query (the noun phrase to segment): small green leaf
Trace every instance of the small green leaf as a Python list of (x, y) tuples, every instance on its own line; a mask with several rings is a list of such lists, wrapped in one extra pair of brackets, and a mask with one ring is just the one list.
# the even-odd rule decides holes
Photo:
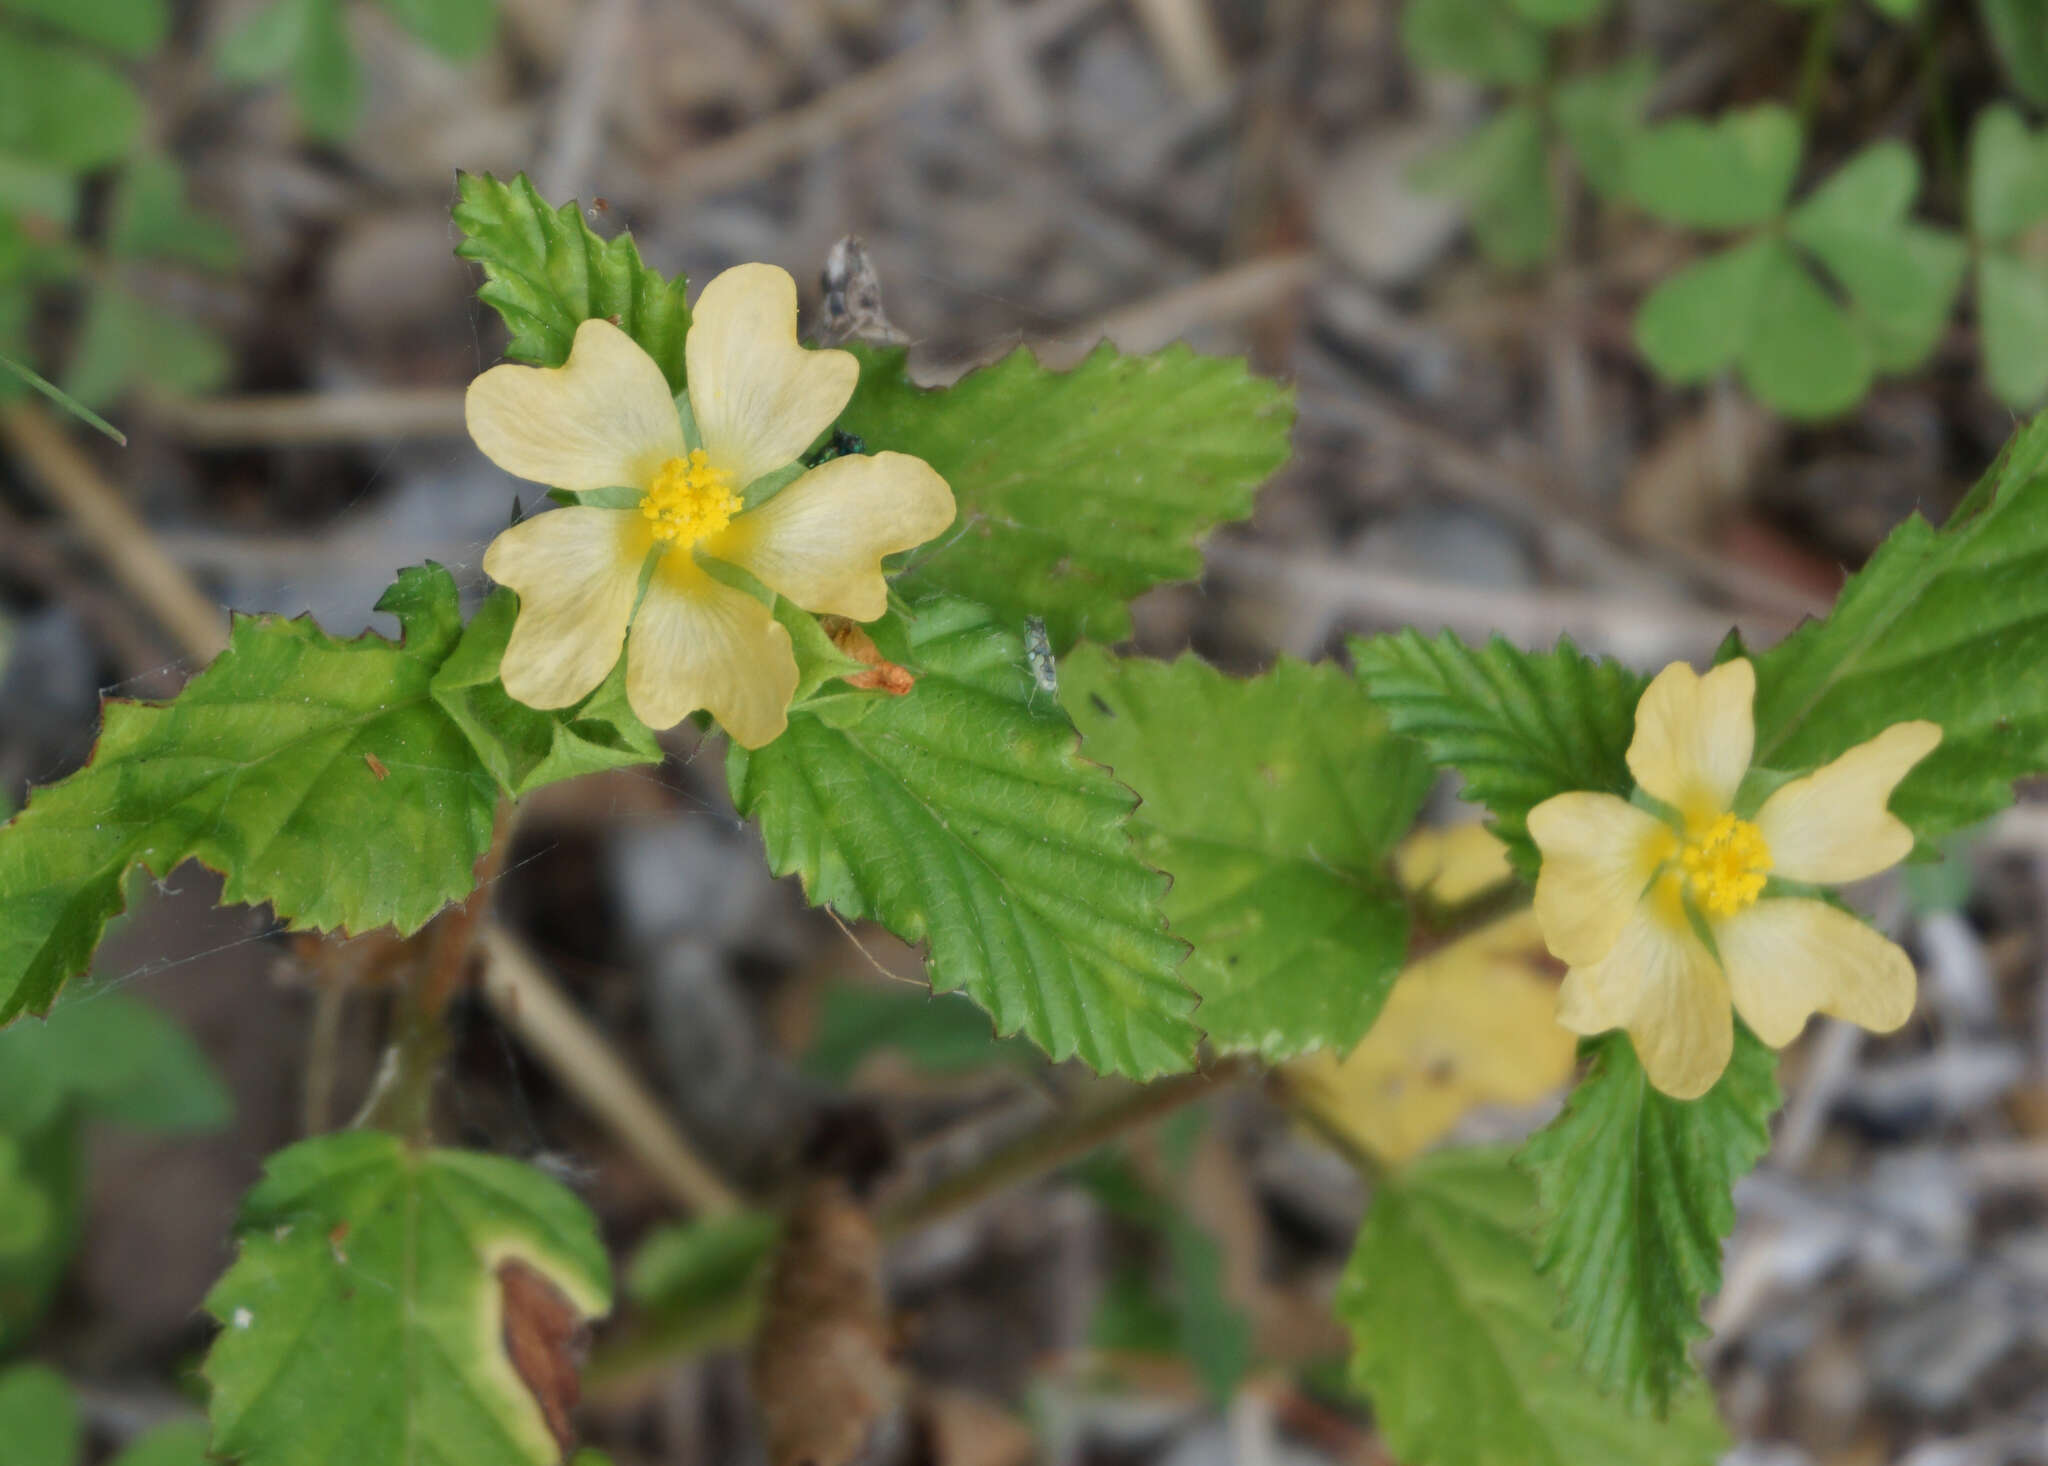
[(327, 1466), (339, 1462), (433, 1461), (444, 1466), (556, 1466), (562, 1455), (542, 1410), (509, 1358), (503, 1325), (505, 1269), (518, 1265), (553, 1289), (573, 1316), (588, 1319), (609, 1308), (610, 1272), (593, 1220), (573, 1195), (534, 1169), (505, 1159), (454, 1150), (414, 1149), (395, 1136), (360, 1130), (307, 1141), (272, 1156), (242, 1211), (237, 1259), (204, 1303), (222, 1327), (206, 1359), (216, 1451), (246, 1466)]
[(1506, 107), (1471, 134), (1417, 161), (1410, 180), (1419, 190), (1449, 194), (1466, 202), (1480, 246), (1491, 262), (1507, 270), (1531, 266), (1548, 258), (1556, 245), (1557, 216), (1548, 175), (1548, 157), (1540, 117), (1533, 104)]
[(1919, 184), (1919, 167), (1910, 150), (1893, 140), (1863, 149), (1790, 214), (1789, 236), (1818, 256), (1846, 291), (1870, 337), (1876, 367), (1901, 372), (1918, 366), (1932, 351), (1948, 319), (1969, 258), (1965, 244), (1953, 235), (1911, 222), (1907, 216)]
[(128, 57), (143, 57), (160, 47), (169, 32), (169, 11), (163, 0), (0, 0), (0, 10), (59, 29)]
[(497, 0), (382, 0), (387, 10), (414, 36), (441, 55), (456, 62), (472, 59), (488, 49), (495, 37), (497, 24)]
[(204, 1423), (195, 1421), (168, 1424), (150, 1431), (139, 1438), (111, 1462), (109, 1466), (210, 1466), (214, 1458), (209, 1453), (209, 1431)]
[(2036, 105), (2048, 105), (2048, 9), (2035, 0), (1980, 0), (1979, 7), (1995, 48), (2016, 90)]
[(1802, 151), (1801, 127), (1793, 112), (1774, 103), (1725, 113), (1716, 123), (1684, 117), (1638, 132), (1628, 152), (1629, 191), (1645, 210), (1671, 223), (1713, 230), (1735, 229), (1767, 222), (1786, 207)]
[(11, 1350), (26, 1340), (44, 1316), (82, 1236), (84, 1161), (79, 1119), (69, 1114), (41, 1130), (11, 1133), (0, 1131), (0, 1350)]
[(1585, 25), (1600, 17), (1610, 0), (1513, 0), (1514, 8), (1526, 19), (1538, 25), (1551, 28)]
[(284, 72), (303, 45), (312, 0), (274, 0), (230, 30), (216, 53), (216, 64), (224, 79), (243, 82), (260, 81)]
[(21, 1365), (0, 1373), (0, 1439), (8, 1442), (9, 1466), (76, 1466), (83, 1444), (81, 1423), (72, 1393), (62, 1378), (53, 1371), (38, 1365)]
[(1144, 1077), (1188, 1067), (1196, 1039), (1192, 996), (1174, 977), (1184, 949), (1166, 934), (1158, 906), (1166, 880), (1138, 861), (1124, 824), (1135, 801), (1128, 791), (1075, 752), (1075, 733), (1053, 698), (1036, 692), (1016, 633), (977, 605), (939, 598), (869, 626), (882, 654), (916, 673), (916, 688), (901, 698), (878, 694), (792, 715), (786, 733), (760, 750), (732, 749), (728, 771), (736, 807), (759, 822), (775, 872), (800, 874), (808, 898), (852, 918), (875, 918), (908, 942), (928, 942), (931, 984), (940, 993), (964, 989), (995, 1018), (998, 1033), (1024, 1032), (1056, 1059), (1077, 1054), (1096, 1069)]
[(1979, 113), (1970, 135), (1967, 189), (1967, 217), (1971, 230), (1982, 243), (2004, 243), (2048, 214), (2048, 139), (2034, 137), (2016, 110), (2001, 102)]
[(576, 329), (585, 319), (612, 318), (661, 365), (672, 389), (680, 393), (685, 383), (684, 342), (690, 318), (683, 279), (671, 281), (644, 265), (630, 233), (604, 241), (589, 228), (577, 203), (550, 207), (522, 173), (506, 183), (487, 174), (459, 175), (459, 198), (452, 215), (465, 236), (456, 254), (482, 264), (487, 278), (477, 297), (498, 312), (511, 332), (507, 356), (537, 365), (558, 367), (566, 360)]
[(1808, 623), (1757, 659), (1756, 763), (1790, 772), (1818, 766), (1899, 721), (1925, 717), (1943, 725), (1943, 742), (1899, 787), (1890, 808), (1926, 842), (1973, 825), (2011, 803), (2011, 782), (2048, 771), (2048, 685), (2038, 673), (2048, 662), (2048, 417), (2035, 417), (2011, 442), (2002, 458), (1938, 533), (1917, 516), (1902, 524), (1844, 589), (1826, 621)]
[(1547, 66), (1547, 45), (1543, 33), (1503, 0), (1409, 0), (1402, 18), (1402, 40), (1410, 60), (1421, 69), (1459, 72), (1477, 80), (1515, 86), (1532, 86), (1541, 80)]
[(1018, 1040), (995, 1038), (989, 1016), (962, 995), (929, 993), (906, 988), (886, 990), (837, 984), (827, 990), (818, 1008), (815, 1034), (802, 1062), (806, 1073), (826, 1082), (844, 1086), (867, 1055), (884, 1050), (903, 1055), (919, 1072), (934, 1074), (968, 1073), (1004, 1062), (1037, 1062), (1037, 1051)]
[(781, 1232), (781, 1219), (769, 1212), (744, 1212), (733, 1215), (702, 1218), (661, 1228), (650, 1235), (636, 1251), (626, 1277), (626, 1291), (636, 1304), (645, 1309), (704, 1311), (752, 1292), (758, 1285)]
[(1433, 783), (1434, 771), (1418, 745), (1393, 735), (1363, 687), (1336, 667), (1285, 661), (1258, 679), (1231, 679), (1189, 656), (1171, 664), (1120, 658), (1084, 646), (1062, 668), (1063, 697), (1084, 735), (1083, 752), (1137, 791), (1142, 804), (1131, 822), (1145, 858), (1175, 878), (1164, 907), (1175, 932), (1195, 948), (1181, 976), (1201, 997), (1200, 1020), (1220, 1050), (1253, 1052), (1271, 1063), (1319, 1047), (1351, 1048), (1376, 1018), (1407, 951), (1408, 913), (1386, 865)]
[(199, 394), (223, 385), (232, 370), (232, 359), (224, 343), (196, 323), (146, 302), (119, 285), (110, 283), (93, 290), (65, 375), (66, 389), (80, 401), (103, 406), (138, 384), (148, 383), (177, 394)]
[(2017, 409), (2036, 405), (2048, 390), (2048, 269), (1999, 249), (1985, 249), (1979, 260), (1977, 313), (1983, 353), (1990, 385), (2002, 401)]
[(1868, 341), (1787, 245), (1773, 238), (1766, 241), (1766, 263), (1751, 331), (1740, 361), (1744, 382), (1759, 398), (1789, 418), (1818, 419), (1837, 415), (1857, 403), (1869, 389), (1874, 372), (1873, 352)]
[(336, 143), (345, 139), (353, 129), (360, 111), (364, 82), (347, 27), (347, 19), (341, 0), (298, 0), (304, 12), (292, 65), (293, 92), (301, 120), (313, 138)]
[(51, 1126), (73, 1107), (141, 1129), (199, 1133), (220, 1128), (232, 1115), (232, 1102), (220, 1079), (183, 1029), (148, 1004), (115, 991), (72, 992), (43, 1021), (18, 1023), (0, 1032), (0, 1124), (19, 1133)]
[(1673, 383), (1684, 385), (1706, 381), (1737, 362), (1751, 337), (1760, 299), (1779, 245), (1771, 239), (1756, 238), (1698, 261), (1660, 283), (1639, 308), (1633, 329), (1637, 347), (1660, 374)]
[(1412, 1466), (1710, 1466), (1726, 1443), (1704, 1391), (1696, 1392), (1665, 1422), (1630, 1416), (1572, 1366), (1570, 1341), (1554, 1327), (1557, 1293), (1537, 1270), (1527, 1234), (1535, 1219), (1533, 1189), (1498, 1150), (1464, 1149), (1437, 1153), (1380, 1180), (1339, 1291), (1335, 1309), (1354, 1336), (1353, 1380), (1371, 1398), (1377, 1424), (1395, 1455)]
[(186, 200), (183, 175), (169, 159), (152, 156), (132, 160), (124, 173), (115, 199), (107, 241), (109, 250), (118, 257), (174, 260), (216, 271), (227, 271), (236, 264), (240, 253), (233, 231), (219, 219), (192, 208)]
[(501, 787), (516, 798), (559, 780), (608, 769), (658, 763), (664, 755), (652, 733), (634, 715), (625, 698), (623, 657), (601, 686), (573, 708), (540, 711), (513, 700), (504, 690), (498, 671), (519, 610), (517, 594), (501, 586), (485, 601), (431, 682), (432, 697), (468, 738)]
[(67, 169), (43, 166), (0, 154), (0, 212), (33, 217), (59, 231), (68, 232), (76, 220), (79, 180)]
[(1646, 679), (1616, 662), (1586, 657), (1565, 639), (1551, 653), (1524, 653), (1497, 636), (1481, 649), (1470, 648), (1449, 632), (1429, 641), (1412, 630), (1351, 643), (1358, 674), (1397, 732), (1419, 741), (1436, 765), (1455, 769), (1464, 777), (1463, 797), (1487, 807), (1515, 865), (1532, 879), (1539, 860), (1525, 828), (1528, 809), (1557, 793), (1584, 789), (1627, 797), (1635, 787), (1624, 757), (1633, 735), (1633, 714)]
[(127, 81), (101, 62), (72, 47), (34, 39), (9, 28), (0, 28), (0, 150), (26, 160), (83, 172), (113, 162), (127, 151), (140, 128), (142, 102)]
[(408, 569), (378, 604), (405, 627), (402, 644), (369, 635), (349, 642), (329, 637), (308, 619), (236, 618), (230, 647), (169, 704), (109, 703), (93, 760), (67, 780), (37, 790), (0, 837), (0, 1021), (48, 1007), (64, 980), (86, 969), (104, 924), (123, 907), (123, 877), (138, 862), (160, 877), (189, 857), (224, 872), (226, 902), (267, 902), (291, 926), (360, 931), (389, 923), (408, 933), (473, 888), (473, 865), (488, 846), (498, 791), (461, 731), (431, 699), (430, 680), (461, 634), (455, 587), (445, 569)]
[(1554, 118), (1594, 190), (1605, 198), (1621, 198), (1628, 192), (1628, 151), (1655, 82), (1655, 60), (1648, 53), (1638, 53), (1605, 70), (1578, 75), (1558, 86), (1553, 98)]
[(1084, 637), (1110, 643), (1130, 634), (1128, 600), (1159, 584), (1196, 578), (1202, 567), (1197, 541), (1220, 524), (1246, 518), (1259, 485), (1286, 460), (1293, 408), (1286, 388), (1250, 374), (1241, 360), (1202, 357), (1179, 345), (1149, 356), (1124, 356), (1105, 346), (1069, 372), (1050, 372), (1021, 350), (943, 390), (923, 390), (910, 381), (903, 352), (859, 349), (861, 380), (840, 424), (876, 450), (889, 449), (920, 457), (947, 479), (960, 508), (955, 527), (910, 555), (899, 586), (908, 593), (939, 591), (979, 600), (1020, 625), (1026, 616), (1042, 616), (1056, 652)]
[(1733, 1185), (1756, 1164), (1769, 1145), (1769, 1120), (1780, 1104), (1775, 1054), (1739, 1025), (1733, 1058), (1717, 1085), (1697, 1101), (1674, 1100), (1649, 1086), (1626, 1033), (1593, 1040), (1594, 1064), (1561, 1115), (1527, 1144), (1519, 1161), (1534, 1176), (1542, 1199), (1541, 1264), (1563, 1294), (1562, 1321), (1584, 1343), (1586, 1367), (1601, 1386), (1660, 1413), (1699, 1382), (1688, 1351), (1691, 1341), (1707, 1334), (1699, 1313), (1702, 1296), (1719, 1290), (1722, 1244), (1734, 1224)]

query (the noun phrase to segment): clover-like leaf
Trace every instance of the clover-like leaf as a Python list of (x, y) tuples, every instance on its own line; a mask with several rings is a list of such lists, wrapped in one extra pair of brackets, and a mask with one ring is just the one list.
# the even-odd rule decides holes
[(1553, 99), (1553, 116), (1592, 188), (1605, 198), (1623, 198), (1628, 192), (1628, 153), (1655, 81), (1655, 58), (1640, 52), (1605, 70), (1576, 75), (1558, 86)]
[(83, 1444), (81, 1423), (75, 1399), (60, 1375), (40, 1365), (20, 1365), (0, 1373), (0, 1440), (7, 1441), (12, 1466), (75, 1466)]
[(547, 1352), (610, 1306), (610, 1270), (592, 1218), (575, 1196), (535, 1169), (501, 1158), (460, 1151), (415, 1148), (391, 1134), (357, 1131), (313, 1139), (273, 1155), (241, 1211), (238, 1256), (204, 1304), (222, 1327), (205, 1361), (216, 1452), (247, 1466), (358, 1466), (364, 1462), (430, 1461), (445, 1466), (557, 1466), (570, 1443), (559, 1374), (569, 1362)]
[(1783, 210), (1790, 194), (1803, 147), (1800, 123), (1788, 109), (1772, 103), (1726, 113), (1715, 122), (1683, 117), (1639, 132), (1628, 151), (1629, 192), (1644, 209), (1670, 223), (1715, 230), (1736, 229), (1767, 222)]
[(1977, 306), (1982, 348), (1988, 378), (1993, 389), (2004, 402), (2020, 407), (2039, 402), (2048, 391), (2048, 269), (1994, 247), (1984, 251), (1978, 263)]
[(1981, 111), (1971, 129), (1967, 185), (1967, 215), (1970, 228), (1981, 243), (2004, 243), (2048, 215), (2048, 140), (2031, 132), (2017, 110), (2001, 102)]
[(233, 363), (224, 343), (196, 322), (147, 302), (122, 285), (109, 282), (93, 290), (65, 372), (65, 387), (79, 401), (102, 407), (138, 383), (148, 383), (178, 394), (199, 394), (220, 387), (228, 378)]
[(1979, 0), (1979, 8), (1999, 58), (2016, 90), (2036, 105), (2048, 105), (2048, 11), (2034, 0)]
[(300, 120), (314, 137), (338, 142), (351, 131), (360, 108), (362, 87), (361, 71), (347, 33), (341, 0), (277, 0), (247, 19), (226, 37), (218, 53), (219, 70), (230, 80), (259, 81), (289, 70)]
[(219, 1128), (232, 1114), (232, 1101), (218, 1076), (183, 1028), (146, 1003), (118, 991), (72, 991), (44, 1021), (19, 1023), (0, 1031), (0, 1127), (19, 1133), (43, 1129), (73, 1109), (142, 1129), (196, 1132)]
[(1553, 795), (1574, 790), (1603, 791), (1627, 797), (1634, 787), (1624, 756), (1633, 734), (1633, 712), (1646, 680), (1617, 662), (1586, 657), (1567, 640), (1548, 653), (1523, 652), (1498, 637), (1475, 649), (1448, 632), (1432, 640), (1409, 631), (1351, 643), (1358, 676), (1397, 732), (1419, 741), (1433, 762), (1463, 775), (1463, 797), (1487, 808), (1516, 868), (1533, 878), (1539, 859), (1525, 827), (1528, 810)]
[(1167, 880), (1139, 861), (1125, 826), (1135, 798), (1077, 752), (1074, 731), (1054, 697), (1036, 690), (1017, 633), (979, 605), (935, 598), (869, 626), (882, 655), (915, 673), (917, 685), (904, 697), (850, 693), (794, 711), (784, 736), (756, 751), (733, 748), (727, 768), (736, 806), (760, 824), (774, 871), (801, 875), (808, 898), (852, 918), (875, 918), (907, 941), (927, 943), (930, 978), (936, 991), (966, 990), (1006, 1035), (1020, 1030), (1057, 1059), (1077, 1055), (1096, 1069), (1144, 1077), (1189, 1066), (1196, 1038), (1192, 996), (1174, 976), (1186, 949), (1166, 934), (1159, 906)]
[(1248, 517), (1257, 488), (1286, 460), (1293, 409), (1286, 388), (1250, 374), (1241, 360), (1203, 357), (1179, 345), (1148, 356), (1126, 356), (1104, 346), (1071, 371), (1053, 373), (1022, 349), (942, 390), (923, 390), (909, 380), (903, 351), (859, 349), (861, 379), (840, 424), (875, 450), (893, 450), (924, 459), (949, 482), (960, 511), (954, 528), (909, 556), (899, 586), (908, 593), (942, 592), (977, 600), (1020, 625), (1027, 616), (1042, 617), (1056, 651), (1083, 637), (1109, 643), (1130, 634), (1129, 600), (1151, 587), (1200, 575), (1199, 540), (1220, 524)]
[(137, 134), (143, 114), (140, 99), (128, 82), (102, 62), (73, 47), (40, 40), (9, 26), (0, 28), (0, 138), (0, 151), (33, 162), (82, 172), (110, 163), (126, 152)]
[(1335, 1309), (1356, 1340), (1351, 1377), (1373, 1402), (1376, 1423), (1396, 1456), (1415, 1466), (1710, 1466), (1726, 1443), (1704, 1391), (1694, 1392), (1666, 1421), (1632, 1416), (1572, 1365), (1572, 1342), (1554, 1326), (1558, 1293), (1537, 1270), (1528, 1234), (1535, 1219), (1534, 1189), (1498, 1149), (1463, 1149), (1439, 1153), (1380, 1180), (1339, 1291)]
[(2048, 393), (2048, 268), (2020, 237), (2048, 216), (2048, 137), (2032, 134), (2014, 109), (1998, 104), (1981, 113), (1972, 131), (1969, 156), (1968, 216), (1980, 247), (1977, 292), (1978, 327), (1988, 377), (1994, 392), (2010, 405), (2025, 407)]
[(498, 788), (461, 731), (432, 699), (430, 682), (461, 633), (455, 587), (444, 569), (407, 570), (378, 604), (402, 621), (404, 641), (333, 639), (307, 619), (237, 618), (229, 648), (169, 704), (107, 703), (104, 728), (91, 761), (69, 779), (37, 790), (0, 837), (0, 1021), (48, 1007), (64, 980), (86, 969), (106, 921), (122, 908), (124, 874), (139, 863), (161, 877), (189, 857), (223, 872), (228, 902), (267, 902), (293, 926), (363, 930), (388, 923), (409, 932), (473, 887), (473, 865), (488, 846)]
[(442, 56), (455, 61), (469, 60), (489, 48), (495, 36), (497, 25), (497, 0), (383, 0), (386, 9), (415, 37)]
[(144, 57), (159, 48), (169, 31), (169, 10), (163, 0), (0, 0), (0, 11), (20, 16), (129, 57)]
[(577, 328), (586, 319), (611, 318), (661, 365), (672, 389), (681, 392), (685, 381), (684, 342), (690, 320), (685, 280), (670, 280), (643, 263), (630, 232), (605, 240), (592, 231), (574, 201), (557, 208), (545, 201), (523, 173), (506, 182), (485, 174), (461, 174), (453, 219), (465, 236), (456, 253), (482, 265), (487, 278), (477, 297), (498, 312), (512, 333), (506, 355), (539, 366), (560, 366), (566, 359)]
[(1409, 0), (1402, 15), (1402, 41), (1410, 60), (1421, 69), (1457, 72), (1481, 81), (1513, 86), (1531, 86), (1541, 80), (1547, 64), (1547, 47), (1544, 33), (1507, 0)]
[(1557, 223), (1542, 121), (1533, 103), (1506, 107), (1469, 135), (1418, 160), (1410, 180), (1419, 189), (1453, 195), (1466, 203), (1480, 247), (1494, 264), (1509, 269), (1533, 265), (1547, 258), (1555, 248)]
[(166, 259), (221, 272), (232, 268), (240, 255), (237, 241), (231, 229), (219, 219), (191, 207), (187, 199), (183, 174), (172, 161), (159, 156), (134, 158), (124, 170), (113, 204), (107, 239), (108, 251), (122, 259)]
[(1905, 145), (1889, 139), (1862, 150), (1791, 212), (1788, 235), (1815, 254), (1846, 290), (1869, 337), (1875, 366), (1882, 371), (1904, 371), (1919, 365), (1933, 349), (1953, 307), (1969, 257), (1963, 241), (1946, 232), (1912, 222), (1907, 215), (1919, 185), (1919, 165)]
[(1775, 1054), (1739, 1024), (1733, 1058), (1715, 1086), (1697, 1101), (1675, 1100), (1650, 1087), (1627, 1036), (1616, 1032), (1593, 1041), (1594, 1065), (1573, 1094), (1565, 1112), (1529, 1142), (1518, 1159), (1536, 1179), (1541, 1197), (1540, 1263), (1560, 1288), (1565, 1326), (1583, 1341), (1587, 1369), (1603, 1387), (1620, 1393), (1632, 1406), (1663, 1410), (1698, 1383), (1688, 1346), (1707, 1332), (1699, 1313), (1702, 1298), (1720, 1287), (1722, 1245), (1734, 1222), (1733, 1185), (1754, 1166), (1769, 1144), (1769, 1119), (1780, 1103)]
[(1081, 648), (1062, 667), (1062, 694), (1084, 736), (1083, 754), (1107, 766), (1142, 799), (1131, 824), (1146, 859), (1175, 878), (1164, 907), (1175, 932), (1195, 948), (1181, 976), (1202, 997), (1200, 1019), (1218, 1049), (1254, 1052), (1270, 1062), (1323, 1046), (1349, 1048), (1372, 1026), (1406, 952), (1407, 908), (1389, 875), (1388, 860), (1431, 787), (1435, 773), (1418, 745), (1395, 736), (1363, 687), (1335, 666), (1284, 662), (1256, 679), (1232, 679), (1190, 657), (1168, 665)]

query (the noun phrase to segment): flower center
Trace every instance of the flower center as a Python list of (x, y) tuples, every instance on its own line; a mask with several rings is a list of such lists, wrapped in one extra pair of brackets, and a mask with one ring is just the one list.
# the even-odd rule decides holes
[(739, 497), (732, 490), (728, 474), (710, 464), (705, 452), (699, 448), (686, 458), (671, 458), (660, 467), (641, 502), (641, 513), (652, 523), (651, 532), (658, 542), (683, 549), (724, 529), (743, 506)]
[(1680, 860), (1697, 904), (1708, 916), (1732, 916), (1752, 905), (1760, 896), (1773, 863), (1770, 851), (1756, 824), (1723, 813), (1700, 837), (1687, 843), (1680, 851)]

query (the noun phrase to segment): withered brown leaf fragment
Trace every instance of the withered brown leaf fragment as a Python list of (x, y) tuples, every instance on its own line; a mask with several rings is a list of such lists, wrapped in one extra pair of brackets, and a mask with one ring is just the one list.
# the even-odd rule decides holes
[(875, 1455), (884, 1438), (903, 1429), (904, 1380), (890, 1357), (895, 1343), (881, 1279), (882, 1244), (870, 1215), (841, 1179), (812, 1181), (792, 1212), (771, 1272), (763, 1320), (752, 1351), (751, 1382), (764, 1424), (772, 1466), (843, 1466)]
[(820, 623), (836, 647), (843, 653), (862, 663), (869, 670), (847, 675), (843, 679), (849, 686), (863, 690), (880, 690), (899, 697), (908, 694), (915, 685), (915, 676), (906, 668), (883, 657), (872, 639), (859, 624), (847, 618), (828, 615), (820, 618)]
[(503, 1335), (506, 1349), (519, 1376), (535, 1398), (564, 1457), (572, 1450), (575, 1438), (569, 1415), (580, 1398), (580, 1370), (587, 1343), (587, 1331), (569, 1300), (542, 1272), (516, 1259), (507, 1259), (496, 1268), (503, 1299)]

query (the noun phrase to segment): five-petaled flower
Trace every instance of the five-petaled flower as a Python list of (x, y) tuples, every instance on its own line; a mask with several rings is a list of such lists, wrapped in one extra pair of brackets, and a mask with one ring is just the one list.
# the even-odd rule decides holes
[(1903, 1025), (1915, 1004), (1915, 974), (1907, 953), (1850, 914), (1796, 887), (1847, 883), (1877, 874), (1909, 854), (1914, 836), (1886, 807), (1894, 787), (1941, 741), (1941, 727), (1927, 720), (1897, 723), (1803, 778), (1784, 783), (1748, 813), (1740, 794), (1753, 752), (1755, 670), (1739, 658), (1699, 675), (1682, 662), (1654, 678), (1639, 702), (1626, 763), (1655, 812), (1609, 794), (1578, 792), (1554, 796), (1529, 811), (1528, 830), (1542, 853), (1535, 908), (1548, 947), (1569, 969), (1560, 996), (1559, 1021), (1583, 1035), (1624, 1027), (1653, 1086), (1680, 1099), (1703, 1095), (1726, 1068), (1732, 1049), (1730, 1002), (1759, 1038), (1777, 1048), (1789, 1043), (1817, 1010), (1883, 1033)]
[(795, 282), (777, 267), (755, 264), (729, 269), (704, 287), (684, 344), (692, 436), (658, 364), (619, 327), (603, 319), (583, 321), (561, 368), (496, 366), (471, 383), (465, 404), (469, 431), (487, 457), (516, 475), (576, 493), (624, 487), (638, 496), (622, 507), (572, 506), (535, 516), (498, 535), (483, 558), (486, 572), (520, 594), (520, 610), (500, 668), (507, 693), (534, 708), (572, 706), (605, 680), (626, 643), (626, 693), (634, 713), (653, 728), (667, 728), (702, 707), (742, 746), (759, 747), (781, 734), (799, 676), (789, 635), (765, 602), (706, 570), (710, 560), (735, 568), (807, 611), (870, 622), (887, 609), (882, 558), (930, 540), (952, 522), (956, 505), (944, 479), (918, 458), (892, 452), (836, 456), (773, 490), (759, 481), (791, 466), (846, 407), (858, 377), (858, 360), (842, 350), (807, 350), (797, 342)]

